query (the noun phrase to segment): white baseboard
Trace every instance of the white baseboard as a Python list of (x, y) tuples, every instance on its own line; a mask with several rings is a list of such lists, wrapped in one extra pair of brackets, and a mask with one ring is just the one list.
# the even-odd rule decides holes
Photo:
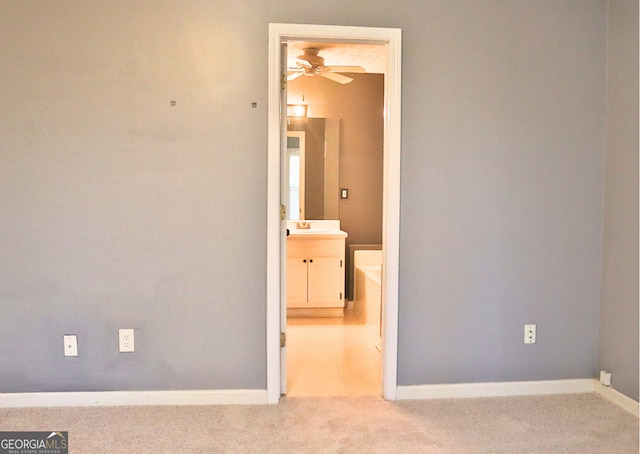
[(476, 383), (408, 386), (397, 386), (397, 400), (420, 399), (459, 398), (488, 397), (558, 394), (585, 393), (594, 392), (594, 379), (572, 379), (570, 380), (530, 381), (516, 382)]
[[(30, 393), (0, 393), (0, 408), (39, 407), (99, 406), (204, 405), (259, 405), (268, 404), (267, 390), (186, 390), (184, 391), (116, 391), (94, 392), (52, 392)], [(616, 390), (602, 385), (597, 379), (574, 379), (566, 380), (457, 384), (398, 386), (396, 398), (400, 400), (514, 396), (583, 393), (595, 392), (616, 405), (639, 418), (639, 403)]]
[(595, 392), (616, 405), (630, 413), (636, 417), (639, 417), (639, 408), (640, 406), (638, 402), (614, 389), (614, 388), (602, 385), (598, 380), (594, 380), (595, 384)]
[(33, 407), (100, 406), (132, 406), (155, 405), (240, 405), (267, 404), (267, 390), (180, 390), (178, 391), (116, 391), (94, 392), (55, 392), (21, 393), (0, 393), (0, 408)]

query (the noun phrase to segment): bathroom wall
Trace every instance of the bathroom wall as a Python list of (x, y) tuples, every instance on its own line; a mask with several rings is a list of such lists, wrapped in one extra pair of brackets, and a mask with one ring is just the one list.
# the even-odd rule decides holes
[(347, 244), (382, 243), (383, 141), (384, 76), (380, 74), (348, 74), (355, 80), (348, 84), (339, 84), (322, 77), (300, 77), (288, 83), (288, 98), (290, 103), (297, 103), (301, 101), (303, 92), (305, 101), (308, 105), (308, 117), (333, 118), (340, 118), (340, 188), (349, 188), (349, 199), (339, 199), (339, 214), (342, 229), (348, 232)]
[[(0, 1), (0, 123), (0, 392), (266, 388), (265, 356), (268, 22), (284, 22), (394, 27), (403, 29), (402, 163), (398, 375), (400, 385), (595, 377), (596, 370), (602, 250), (607, 2), (600, 0), (508, 1), (325, 1), (322, 8), (309, 0), (206, 0), (69, 0), (62, 2)], [(117, 328), (136, 328), (136, 354), (117, 354)], [(78, 333), (80, 357), (62, 357), (62, 335)], [(538, 323), (538, 343), (526, 347), (522, 342), (524, 323)], [(378, 227), (372, 226), (363, 242), (378, 238)], [(359, 194), (357, 183), (348, 182), (354, 200)], [(629, 330), (622, 341), (637, 342)], [(355, 159), (341, 167), (359, 166)]]

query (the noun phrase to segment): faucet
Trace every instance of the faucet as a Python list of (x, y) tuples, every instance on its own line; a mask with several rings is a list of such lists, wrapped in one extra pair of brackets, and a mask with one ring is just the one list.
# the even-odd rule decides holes
[(296, 229), (310, 229), (310, 224), (306, 221), (296, 222)]

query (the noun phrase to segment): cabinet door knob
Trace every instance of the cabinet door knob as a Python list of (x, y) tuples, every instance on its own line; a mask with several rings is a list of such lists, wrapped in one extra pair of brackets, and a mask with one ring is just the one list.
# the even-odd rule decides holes
[(313, 259), (310, 259), (309, 262), (312, 263), (313, 261)]
[(306, 263), (308, 261), (305, 259), (303, 259), (303, 263)]

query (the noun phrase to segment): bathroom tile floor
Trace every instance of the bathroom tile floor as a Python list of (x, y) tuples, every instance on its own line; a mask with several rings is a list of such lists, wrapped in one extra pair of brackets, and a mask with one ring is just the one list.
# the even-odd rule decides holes
[(381, 374), (381, 353), (375, 346), (370, 328), (365, 325), (353, 311), (345, 310), (345, 318), (289, 318), (287, 325), (287, 397), (332, 396), (378, 396), (382, 395)]

